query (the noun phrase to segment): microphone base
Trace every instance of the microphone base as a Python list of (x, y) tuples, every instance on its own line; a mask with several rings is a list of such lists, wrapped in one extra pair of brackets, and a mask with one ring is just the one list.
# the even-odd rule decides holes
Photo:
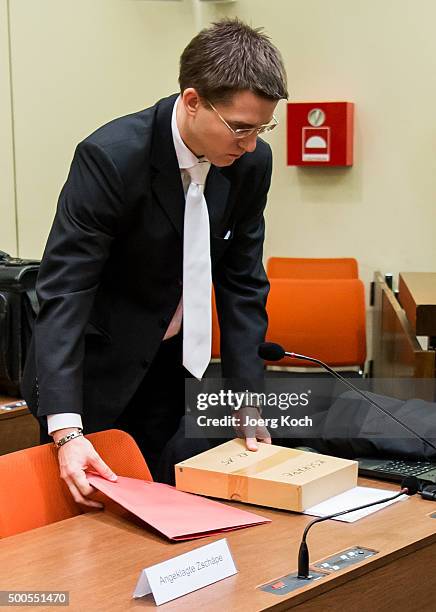
[[(360, 546), (354, 546), (336, 553), (329, 557), (311, 564), (309, 577), (299, 576), (297, 571), (260, 586), (259, 589), (276, 595), (284, 595), (298, 589), (305, 588), (308, 583), (316, 581), (363, 561), (378, 554), (377, 550), (367, 548)], [(434, 513), (434, 517), (436, 520), (436, 513)]]
[(299, 577), (297, 572), (287, 575), (265, 584), (257, 588), (263, 591), (277, 595), (285, 595), (295, 590), (303, 588), (309, 583), (322, 579), (329, 575), (328, 573), (312, 571), (308, 577)]
[(311, 580), (313, 578), (312, 574), (308, 574), (307, 576), (301, 575), (301, 576), (297, 574), (297, 578), (300, 580)]
[(347, 568), (352, 565), (359, 563), (373, 556), (378, 554), (379, 551), (360, 546), (354, 546), (326, 558), (319, 562), (313, 563), (313, 567), (322, 571), (333, 573)]

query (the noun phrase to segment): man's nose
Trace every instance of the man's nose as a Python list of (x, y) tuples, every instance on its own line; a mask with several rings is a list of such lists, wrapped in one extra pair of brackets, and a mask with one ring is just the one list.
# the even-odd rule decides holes
[(256, 149), (257, 141), (257, 134), (252, 134), (252, 135), (240, 140), (239, 145), (241, 149), (245, 152), (252, 152)]

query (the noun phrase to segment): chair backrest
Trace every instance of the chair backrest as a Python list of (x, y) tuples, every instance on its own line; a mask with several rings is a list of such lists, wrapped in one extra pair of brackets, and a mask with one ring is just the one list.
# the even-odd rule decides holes
[(274, 278), (328, 279), (343, 278), (358, 278), (358, 265), (356, 259), (352, 258), (300, 258), (270, 257), (267, 262), (267, 275), (269, 279)]
[[(362, 366), (366, 358), (365, 304), (363, 283), (357, 279), (322, 280), (278, 279), (273, 278), (267, 304), (269, 323), (267, 334), (267, 341), (280, 343), (286, 350), (303, 354), (320, 359), (331, 366)], [(270, 362), (275, 365), (310, 367), (310, 363), (287, 358), (279, 362)]]
[[(0, 537), (5, 537), (81, 514), (85, 509), (74, 502), (66, 485), (60, 478), (56, 450), (53, 444), (45, 444), (0, 456)], [(98, 453), (116, 474), (146, 480), (152, 479), (144, 458), (132, 437), (121, 430), (109, 430), (87, 435)]]

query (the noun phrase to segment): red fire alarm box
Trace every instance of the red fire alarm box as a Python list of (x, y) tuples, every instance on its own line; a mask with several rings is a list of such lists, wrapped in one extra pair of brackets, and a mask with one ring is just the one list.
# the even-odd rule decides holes
[(288, 153), (288, 165), (297, 166), (351, 166), (353, 162), (353, 134), (354, 104), (350, 102), (292, 102), (288, 104), (287, 121)]

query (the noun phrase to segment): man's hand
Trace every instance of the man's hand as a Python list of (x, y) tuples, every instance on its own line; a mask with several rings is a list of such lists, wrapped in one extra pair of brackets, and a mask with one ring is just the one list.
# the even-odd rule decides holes
[(245, 439), (247, 449), (251, 451), (258, 451), (258, 441), (269, 444), (271, 444), (271, 437), (269, 432), (263, 423), (262, 418), (257, 408), (255, 407), (243, 407), (233, 414), (237, 420), (237, 425), (235, 426), (235, 430), (238, 436)]
[[(82, 436), (80, 436), (68, 442), (59, 448), (58, 453), (58, 458), (61, 478), (65, 481), (70, 491), (73, 498), (76, 502), (89, 507), (102, 508), (104, 504), (86, 498), (96, 491), (89, 483), (86, 477), (85, 470), (90, 468), (101, 476), (112, 481), (116, 481), (117, 477), (112, 471), (104, 462), (92, 446), (91, 442)], [(55, 442), (69, 433), (78, 429), (76, 428), (68, 428), (53, 432), (53, 438)]]

